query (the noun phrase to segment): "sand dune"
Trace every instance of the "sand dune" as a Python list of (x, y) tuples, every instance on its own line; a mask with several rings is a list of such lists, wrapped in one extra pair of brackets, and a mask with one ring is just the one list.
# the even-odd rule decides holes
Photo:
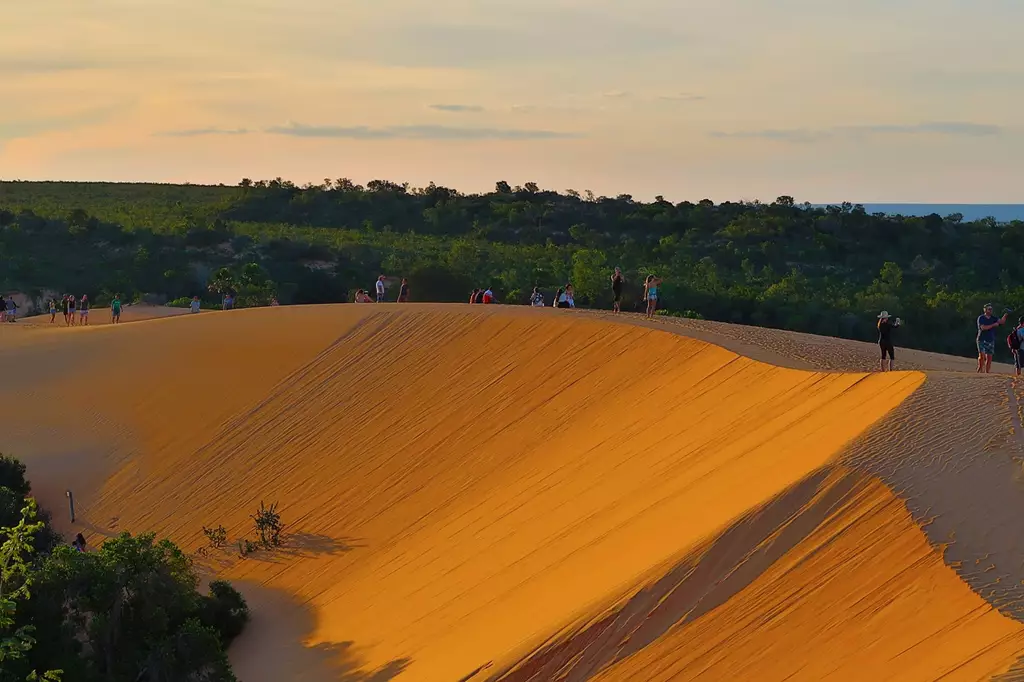
[(241, 680), (728, 679), (978, 679), (1007, 670), (1024, 650), (1024, 631), (1008, 607), (1024, 577), (1011, 535), (1020, 421), (1009, 379), (952, 373), (959, 361), (924, 353), (905, 364), (939, 372), (848, 372), (862, 362), (859, 351), (832, 344), (808, 345), (801, 337), (604, 316), (507, 307), (343, 305), (234, 311), (87, 329), (17, 329), (0, 337), (10, 371), (0, 384), (0, 407), (12, 425), (5, 448), (26, 460), (43, 505), (63, 510), (65, 489), (74, 489), (82, 528), (93, 543), (118, 530), (155, 530), (197, 550), (201, 526), (223, 523), (238, 539), (259, 501), (277, 501), (288, 526), (286, 548), (242, 559), (228, 551), (197, 559), (209, 570), (241, 582), (255, 607), (254, 623), (232, 651)]

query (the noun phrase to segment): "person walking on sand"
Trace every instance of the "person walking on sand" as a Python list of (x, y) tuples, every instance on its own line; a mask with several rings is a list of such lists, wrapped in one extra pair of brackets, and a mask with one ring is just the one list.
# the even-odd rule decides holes
[(88, 295), (83, 294), (80, 300), (79, 304), (80, 324), (84, 326), (88, 326), (89, 304)]
[(73, 320), (74, 312), (74, 304), (69, 294), (65, 294), (62, 299), (62, 310), (65, 321), (65, 326), (70, 326)]
[(376, 282), (376, 302), (379, 303), (385, 302), (385, 286), (384, 282), (385, 278), (385, 275), (381, 274)]
[(6, 322), (16, 322), (18, 308), (13, 295), (6, 300)]
[(53, 297), (49, 301), (49, 312), (51, 317), (50, 324), (52, 324), (55, 322), (56, 310), (57, 310), (56, 305), (56, 301)]
[(983, 314), (978, 317), (977, 322), (978, 373), (990, 373), (995, 347), (995, 329), (1005, 323), (1009, 310), (1005, 311), (1001, 318), (996, 318), (993, 314), (993, 305), (989, 303), (984, 306)]
[(122, 304), (119, 295), (116, 293), (111, 302), (111, 318), (112, 324), (118, 324), (120, 320)]
[(625, 280), (619, 267), (615, 267), (614, 272), (611, 277), (612, 290), (613, 294), (613, 312), (617, 313), (621, 312), (621, 299)]
[(877, 317), (878, 341), (881, 353), (880, 366), (880, 371), (892, 371), (894, 368), (894, 346), (892, 340), (892, 331), (900, 326), (901, 321), (898, 317), (891, 321), (890, 314), (886, 311), (882, 311)]
[(409, 286), (406, 278), (402, 278), (398, 297), (397, 302), (400, 303), (404, 303), (408, 302), (409, 298)]
[(190, 302), (190, 314), (200, 313), (201, 308), (201, 302), (198, 296), (194, 296)]
[(644, 292), (644, 298), (646, 302), (646, 317), (653, 320), (657, 308), (658, 294), (658, 288), (663, 280), (654, 276), (653, 274), (649, 274), (645, 279)]

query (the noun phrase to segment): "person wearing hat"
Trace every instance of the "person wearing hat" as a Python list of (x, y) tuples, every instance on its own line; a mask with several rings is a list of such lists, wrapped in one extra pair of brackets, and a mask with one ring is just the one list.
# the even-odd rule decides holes
[(987, 303), (984, 307), (983, 314), (978, 317), (977, 321), (978, 373), (990, 373), (995, 347), (995, 329), (1005, 323), (1007, 319), (1008, 311), (1000, 318), (996, 318), (993, 314), (993, 307), (991, 303)]
[(901, 322), (900, 318), (891, 319), (889, 313), (883, 310), (878, 316), (877, 320), (878, 336), (878, 342), (881, 352), (880, 367), (880, 371), (892, 371), (894, 368), (894, 346), (892, 340), (892, 330), (900, 326)]

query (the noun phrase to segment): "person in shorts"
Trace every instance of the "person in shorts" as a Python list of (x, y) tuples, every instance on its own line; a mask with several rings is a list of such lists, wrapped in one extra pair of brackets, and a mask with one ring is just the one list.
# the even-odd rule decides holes
[(111, 302), (111, 314), (112, 324), (118, 324), (120, 320), (122, 305), (119, 295), (115, 295)]
[(87, 295), (83, 295), (79, 302), (80, 325), (88, 326), (88, 318), (90, 305)]
[(55, 318), (57, 310), (57, 305), (55, 299), (51, 298), (49, 301), (49, 312), (51, 317), (50, 322), (52, 325), (55, 321)]
[(990, 373), (995, 347), (995, 329), (1006, 322), (1008, 312), (1003, 314), (1002, 318), (996, 318), (993, 313), (993, 307), (991, 303), (984, 305), (983, 314), (978, 317), (977, 322), (978, 373)]
[(381, 303), (385, 301), (385, 283), (384, 285), (385, 276), (381, 274), (376, 282), (376, 302)]
[(73, 298), (69, 294), (65, 294), (62, 300), (61, 306), (65, 321), (65, 326), (69, 326), (72, 324), (74, 315), (75, 314)]
[(878, 342), (881, 352), (880, 367), (880, 371), (892, 371), (894, 368), (894, 347), (892, 339), (892, 333), (893, 329), (898, 328), (901, 322), (899, 318), (892, 321), (887, 311), (882, 311), (877, 318)]

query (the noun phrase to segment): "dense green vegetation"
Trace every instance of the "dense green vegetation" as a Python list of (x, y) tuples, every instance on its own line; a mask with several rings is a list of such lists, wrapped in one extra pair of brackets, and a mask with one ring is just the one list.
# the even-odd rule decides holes
[(0, 182), (0, 256), (4, 289), (21, 291), (68, 290), (101, 299), (112, 292), (161, 294), (171, 299), (201, 295), (217, 301), (218, 273), (251, 293), (249, 304), (263, 303), (272, 290), (284, 304), (347, 301), (355, 288), (371, 288), (377, 273), (409, 278), (413, 300), (463, 301), (474, 286), (492, 286), (501, 301), (523, 303), (534, 285), (548, 293), (571, 279), (580, 304), (608, 307), (610, 268), (622, 266), (631, 288), (625, 310), (639, 302), (641, 277), (653, 271), (663, 278), (662, 302), (670, 311), (692, 311), (706, 318), (872, 340), (875, 315), (883, 308), (904, 318), (897, 344), (965, 355), (974, 354), (975, 319), (988, 299), (1000, 306), (1024, 305), (1024, 222), (965, 221), (959, 216), (889, 217), (848, 204), (817, 209), (784, 196), (771, 203), (639, 202), (624, 194), (613, 198), (541, 190), (533, 182), (517, 188), (500, 181), (493, 192), (469, 196), (434, 184), (422, 189), (376, 180), (363, 187), (343, 178), (301, 187), (280, 179), (229, 186)]
[(37, 512), (22, 465), (14, 459), (0, 456), (0, 682), (22, 682), (39, 678), (67, 682), (231, 682), (235, 680), (224, 651), (248, 621), (248, 609), (242, 596), (226, 582), (213, 581), (205, 595), (198, 591), (199, 582), (189, 558), (174, 544), (147, 534), (132, 537), (128, 532), (107, 540), (95, 551), (82, 552), (65, 544)]

